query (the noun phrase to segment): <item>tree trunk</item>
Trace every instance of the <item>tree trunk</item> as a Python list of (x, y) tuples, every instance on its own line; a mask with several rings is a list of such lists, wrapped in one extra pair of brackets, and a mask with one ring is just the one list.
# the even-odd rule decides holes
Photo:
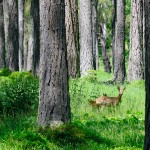
[(24, 47), (23, 43), (24, 39), (24, 6), (25, 0), (18, 0), (18, 19), (19, 23), (18, 21), (19, 29), (19, 71), (22, 71), (23, 67), (23, 62), (24, 58), (23, 57)]
[(129, 57), (128, 74), (128, 81), (130, 82), (134, 80), (139, 80), (144, 78), (143, 63), (143, 1), (141, 0), (132, 0), (131, 3), (131, 13), (130, 30), (130, 50)]
[(98, 70), (99, 66), (99, 62), (98, 49), (98, 44), (97, 41), (98, 43), (98, 38), (97, 34), (98, 28), (97, 15), (97, 11), (98, 1), (97, 0), (93, 0), (92, 3), (92, 31), (93, 45), (93, 65), (95, 70)]
[(40, 29), (41, 33), (40, 38), (40, 45), (41, 43), (40, 50), (40, 57), (41, 55), (40, 64), (40, 96), (39, 100), (38, 121), (38, 126), (42, 126), (43, 128), (49, 126), (49, 127), (54, 126), (70, 121), (70, 106), (69, 89), (68, 80), (67, 57), (66, 39), (65, 22), (65, 4), (64, 0), (58, 1), (41, 0), (40, 3)]
[(114, 81), (117, 82), (123, 83), (125, 79), (125, 4), (124, 0), (121, 0), (117, 1), (116, 17), (115, 32), (115, 55), (114, 59), (115, 57), (114, 63), (115, 61), (114, 68)]
[(80, 0), (80, 14), (79, 18), (80, 24), (80, 70), (81, 76), (88, 74), (88, 71), (93, 69), (93, 48), (92, 31), (92, 19), (91, 14), (92, 16), (91, 5), (91, 0)]
[(0, 69), (5, 67), (5, 41), (4, 26), (4, 21), (3, 6), (3, 0), (0, 0)]
[(6, 10), (8, 15), (8, 26), (6, 25), (7, 26), (6, 31), (7, 29), (6, 33), (8, 33), (7, 40), (5, 40), (9, 43), (7, 43), (8, 47), (7, 52), (7, 66), (10, 70), (14, 71), (19, 70), (18, 51), (19, 46), (18, 33), (18, 8), (17, 1), (15, 0), (6, 0), (5, 2), (6, 6)]
[(145, 52), (145, 73), (146, 83), (145, 81), (146, 87), (146, 96), (145, 113), (145, 137), (144, 150), (149, 150), (150, 148), (150, 37), (149, 39), (150, 33), (150, 0), (146, 0), (144, 1), (145, 17), (145, 49), (146, 47)]
[(106, 47), (106, 24), (104, 23), (103, 22), (100, 26), (100, 35), (101, 35), (100, 39), (102, 50), (102, 56), (104, 67), (104, 71), (110, 73), (111, 73), (111, 67), (108, 55)]
[(67, 51), (68, 67), (69, 75), (70, 77), (75, 78), (79, 76), (80, 69), (79, 52), (79, 33), (78, 16), (78, 1), (74, 0), (65, 0), (65, 13), (66, 11), (65, 15), (66, 29), (66, 33)]
[(117, 19), (116, 21), (116, 19), (117, 5), (116, 0), (112, 0), (113, 4), (113, 8), (114, 6), (113, 11), (113, 16), (112, 20), (113, 18), (112, 23), (112, 64), (113, 72), (114, 72), (115, 58), (115, 33), (116, 29), (115, 28)]
[(32, 0), (31, 3), (30, 21), (30, 24), (31, 26), (29, 40), (28, 44), (28, 48), (27, 63), (27, 71), (32, 71), (33, 74), (38, 74), (39, 70), (39, 58), (40, 60), (39, 55), (40, 55), (39, 52), (39, 45), (40, 47), (39, 42), (39, 1), (37, 0)]

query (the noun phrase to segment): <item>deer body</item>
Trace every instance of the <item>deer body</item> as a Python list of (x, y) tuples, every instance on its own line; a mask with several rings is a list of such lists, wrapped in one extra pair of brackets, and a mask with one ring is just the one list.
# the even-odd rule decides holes
[(120, 89), (120, 87), (118, 87), (119, 95), (116, 97), (114, 97), (102, 96), (96, 99), (95, 104), (95, 105), (100, 106), (117, 106), (121, 101), (122, 96), (125, 89), (126, 88)]

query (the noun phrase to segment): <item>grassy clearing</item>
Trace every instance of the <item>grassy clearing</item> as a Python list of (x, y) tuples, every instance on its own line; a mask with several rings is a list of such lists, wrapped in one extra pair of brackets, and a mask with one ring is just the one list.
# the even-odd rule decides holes
[(118, 107), (114, 108), (107, 108), (97, 109), (92, 107), (88, 105), (88, 100), (93, 100), (98, 97), (104, 93), (107, 93), (108, 96), (118, 96), (117, 85), (108, 84), (103, 82), (112, 79), (112, 75), (100, 71), (98, 72), (92, 72), (90, 76), (74, 80), (70, 80), (70, 91), (71, 101), (72, 119), (72, 123), (62, 126), (55, 130), (48, 129), (44, 131), (39, 129), (39, 130), (36, 129), (36, 125), (37, 109), (33, 114), (19, 115), (14, 116), (16, 117), (9, 116), (0, 118), (0, 150), (22, 150), (27, 149), (32, 150), (50, 150), (48, 149), (57, 150), (72, 150), (74, 149), (81, 150), (139, 150), (143, 149), (144, 133), (144, 108), (145, 94), (144, 81), (137, 81), (130, 84), (125, 83), (126, 89), (122, 98), (122, 102)]

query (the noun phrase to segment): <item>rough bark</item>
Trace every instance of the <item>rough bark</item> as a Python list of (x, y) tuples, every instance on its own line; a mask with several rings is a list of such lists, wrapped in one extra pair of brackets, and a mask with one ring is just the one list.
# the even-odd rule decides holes
[(143, 63), (143, 1), (141, 0), (132, 0), (131, 3), (131, 12), (130, 29), (130, 50), (129, 57), (128, 74), (128, 81), (130, 82), (134, 80), (139, 80), (144, 78)]
[(93, 69), (93, 49), (92, 32), (92, 20), (91, 13), (92, 15), (91, 6), (91, 0), (80, 0), (80, 5), (79, 3), (80, 9), (79, 17), (80, 29), (80, 70), (81, 76), (88, 74), (88, 71)]
[(3, 0), (0, 0), (0, 69), (5, 67), (5, 41), (4, 26), (4, 21), (3, 6)]
[(40, 55), (39, 52), (39, 45), (40, 47), (39, 42), (39, 0), (32, 0), (31, 3), (30, 21), (30, 33), (28, 45), (27, 62), (27, 71), (32, 71), (33, 74), (38, 74), (39, 70), (39, 58), (40, 60), (39, 55)]
[(114, 67), (114, 81), (117, 82), (123, 83), (125, 79), (125, 4), (124, 0), (120, 0), (118, 2), (117, 0), (116, 15), (115, 34), (115, 55), (114, 59), (115, 57), (114, 64), (115, 62)]
[(19, 33), (19, 71), (22, 71), (23, 67), (23, 63), (24, 59), (23, 57), (24, 47), (23, 43), (24, 41), (24, 6), (25, 0), (18, 0), (18, 19)]
[(5, 10), (7, 11), (6, 14), (8, 14), (8, 26), (6, 25), (7, 29), (6, 27), (6, 33), (8, 34), (7, 37), (7, 49), (8, 47), (7, 52), (7, 66), (10, 70), (14, 71), (19, 70), (18, 51), (19, 46), (18, 33), (18, 8), (17, 1), (15, 0), (5, 0), (6, 8)]
[(110, 73), (111, 73), (111, 67), (108, 54), (106, 46), (106, 24), (105, 23), (101, 23), (100, 28), (100, 37), (101, 35), (100, 39), (102, 51), (102, 56), (104, 67), (104, 71)]
[(144, 1), (145, 17), (145, 73), (146, 83), (145, 81), (146, 87), (146, 95), (145, 112), (145, 135), (144, 150), (149, 150), (150, 148), (150, 0), (146, 0)]
[(115, 28), (117, 19), (116, 21), (116, 8), (117, 10), (116, 6), (117, 8), (116, 4), (117, 6), (116, 0), (112, 0), (113, 6), (113, 13), (112, 26), (112, 63), (113, 73), (114, 71), (115, 57), (115, 33), (116, 29)]
[(78, 16), (78, 1), (76, 0), (65, 0), (65, 14), (66, 30), (66, 34), (67, 50), (67, 54), (68, 66), (69, 76), (73, 78), (78, 77), (79, 75), (80, 70), (79, 51), (79, 33)]
[(95, 70), (98, 70), (99, 66), (99, 62), (98, 49), (98, 38), (97, 33), (98, 29), (97, 14), (97, 10), (98, 2), (97, 0), (93, 0), (92, 3), (92, 36), (93, 40), (92, 38), (93, 44), (93, 66)]
[(61, 124), (70, 121), (70, 102), (69, 93), (68, 80), (67, 57), (66, 37), (65, 24), (65, 4), (64, 0), (54, 1), (45, 0), (41, 0), (40, 3), (40, 39), (40, 59), (40, 95), (39, 99), (38, 120), (38, 126), (42, 126), (43, 128), (48, 126), (50, 127), (54, 125)]

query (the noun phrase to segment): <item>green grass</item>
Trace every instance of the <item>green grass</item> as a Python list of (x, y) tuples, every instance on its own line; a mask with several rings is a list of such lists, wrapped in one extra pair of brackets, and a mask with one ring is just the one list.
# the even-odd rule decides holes
[(143, 150), (144, 134), (144, 124), (145, 90), (144, 81), (136, 81), (132, 83), (125, 83), (126, 89), (122, 98), (122, 102), (118, 107), (114, 108), (103, 108), (99, 109), (91, 107), (88, 103), (88, 100), (93, 100), (105, 93), (109, 96), (118, 96), (117, 85), (108, 84), (106, 81), (112, 79), (112, 74), (108, 74), (101, 71), (97, 72), (92, 72), (90, 76), (73, 80), (74, 79), (70, 80), (70, 92), (71, 102), (72, 122), (68, 124), (62, 126), (54, 130), (46, 129), (48, 130), (36, 129), (36, 124), (37, 110), (36, 110), (30, 114), (21, 114), (14, 117), (10, 116), (0, 118), (0, 150), (67, 150), (75, 150), (73, 149), (82, 150)]

